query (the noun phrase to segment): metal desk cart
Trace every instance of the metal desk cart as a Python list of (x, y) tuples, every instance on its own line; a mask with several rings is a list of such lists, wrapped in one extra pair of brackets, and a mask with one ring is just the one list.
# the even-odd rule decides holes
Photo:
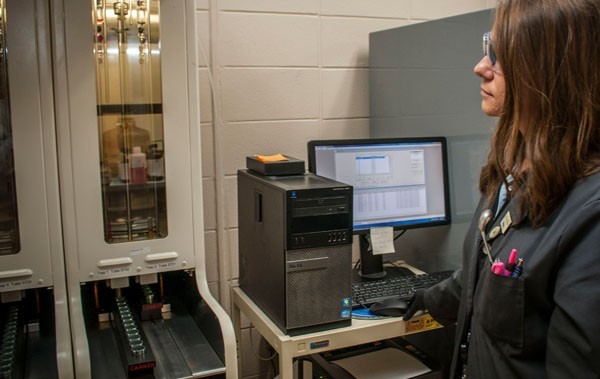
[(363, 320), (353, 319), (351, 326), (295, 336), (287, 335), (266, 316), (263, 312), (244, 292), (241, 288), (236, 287), (232, 289), (233, 305), (233, 320), (238, 346), (238, 372), (241, 372), (241, 314), (242, 312), (279, 355), (280, 379), (293, 379), (293, 365), (294, 359), (303, 356), (380, 340), (407, 335), (433, 329), (441, 326), (426, 314), (414, 318), (406, 322), (399, 318), (391, 318), (372, 320)]

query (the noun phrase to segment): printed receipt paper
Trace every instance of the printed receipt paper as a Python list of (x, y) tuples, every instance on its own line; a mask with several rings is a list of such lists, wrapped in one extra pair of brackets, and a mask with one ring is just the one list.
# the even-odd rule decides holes
[(432, 371), (419, 360), (399, 349), (392, 348), (391, 347), (330, 362), (341, 367), (358, 379), (399, 379), (412, 378)]
[(370, 233), (372, 252), (374, 255), (391, 253), (395, 252), (393, 241), (393, 227), (382, 227), (380, 228), (371, 228)]

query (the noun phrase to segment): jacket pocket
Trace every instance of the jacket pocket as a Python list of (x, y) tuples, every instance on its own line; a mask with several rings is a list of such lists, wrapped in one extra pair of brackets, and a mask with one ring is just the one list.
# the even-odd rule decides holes
[(523, 343), (524, 307), (524, 279), (497, 275), (490, 272), (486, 272), (481, 279), (480, 283), (477, 287), (474, 302), (474, 318), (488, 334), (497, 340), (502, 341), (518, 347), (522, 347)]

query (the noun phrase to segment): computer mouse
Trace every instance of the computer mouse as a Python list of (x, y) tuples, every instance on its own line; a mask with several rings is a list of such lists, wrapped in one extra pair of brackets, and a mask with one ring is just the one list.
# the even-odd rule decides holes
[(409, 304), (405, 301), (399, 298), (394, 298), (388, 299), (375, 303), (370, 306), (369, 311), (377, 315), (398, 317), (404, 315), (408, 308), (409, 308)]

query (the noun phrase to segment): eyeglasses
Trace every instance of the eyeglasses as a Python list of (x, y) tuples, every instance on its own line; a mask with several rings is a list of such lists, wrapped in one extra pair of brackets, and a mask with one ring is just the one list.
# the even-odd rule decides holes
[(487, 32), (483, 34), (483, 51), (484, 55), (488, 57), (492, 65), (496, 65), (495, 64), (497, 60), (496, 56), (491, 39), (491, 37), (490, 32)]

